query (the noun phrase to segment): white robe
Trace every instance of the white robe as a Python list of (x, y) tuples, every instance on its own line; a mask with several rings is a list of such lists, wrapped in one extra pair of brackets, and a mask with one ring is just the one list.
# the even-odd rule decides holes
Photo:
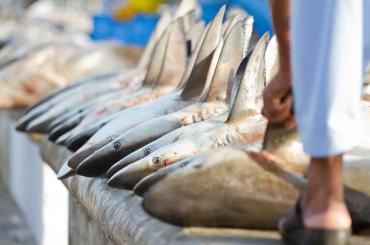
[(299, 129), (305, 150), (311, 157), (321, 157), (339, 154), (348, 151), (357, 144), (361, 131), (359, 119), (360, 102), (364, 69), (370, 57), (370, 0), (293, 0), (291, 4), (292, 59), (294, 107)]

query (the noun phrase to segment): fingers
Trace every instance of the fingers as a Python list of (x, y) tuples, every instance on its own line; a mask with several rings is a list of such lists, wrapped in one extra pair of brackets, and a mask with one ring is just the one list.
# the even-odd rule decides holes
[(283, 101), (276, 99), (270, 99), (266, 101), (266, 103), (263, 108), (262, 113), (269, 121), (269, 122), (274, 124), (277, 123), (287, 123), (286, 126), (293, 127), (295, 126), (295, 120), (294, 120), (292, 107), (293, 101), (292, 96), (287, 96)]
[(295, 126), (295, 121), (293, 113), (293, 98), (291, 92), (291, 86), (290, 82), (287, 82), (285, 77), (283, 73), (279, 72), (272, 80), (265, 89), (263, 93), (264, 106), (262, 110), (262, 114), (270, 121), (268, 122), (274, 124), (278, 123), (282, 123), (290, 128)]
[(291, 117), (292, 113), (292, 98), (293, 97), (289, 96), (283, 101), (277, 99), (267, 100), (266, 103), (263, 108), (262, 113), (269, 121), (271, 123), (280, 123), (284, 122), (289, 118)]
[(286, 128), (291, 129), (295, 127), (296, 125), (296, 119), (294, 115), (291, 116), (291, 117), (286, 120), (284, 124)]

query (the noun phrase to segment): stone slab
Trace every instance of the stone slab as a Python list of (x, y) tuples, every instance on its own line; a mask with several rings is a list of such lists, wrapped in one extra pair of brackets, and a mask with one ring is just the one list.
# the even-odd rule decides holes
[[(88, 178), (80, 176), (74, 176), (63, 180), (70, 193), (85, 211), (92, 221), (97, 223), (98, 227), (113, 244), (132, 244), (139, 245), (154, 244), (158, 245), (163, 244), (180, 244), (182, 245), (199, 244), (282, 244), (279, 236), (276, 231), (257, 231), (236, 229), (198, 228), (184, 228), (171, 225), (163, 222), (150, 216), (142, 209), (141, 202), (141, 198), (135, 195), (130, 191), (120, 190), (109, 187), (106, 183), (106, 179), (100, 178)], [(45, 161), (57, 172), (62, 164), (73, 154), (63, 147), (58, 146), (45, 139), (41, 144), (41, 153)], [(352, 244), (370, 244), (370, 240), (364, 237), (353, 237)]]

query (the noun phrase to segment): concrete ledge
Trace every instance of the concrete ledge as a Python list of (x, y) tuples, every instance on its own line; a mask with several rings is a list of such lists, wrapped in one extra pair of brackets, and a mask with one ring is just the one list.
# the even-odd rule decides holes
[[(279, 236), (276, 232), (252, 231), (233, 229), (183, 228), (171, 225), (163, 222), (148, 215), (141, 207), (141, 198), (135, 195), (131, 191), (119, 190), (109, 187), (106, 183), (106, 179), (92, 178), (88, 178), (80, 176), (75, 176), (63, 180), (70, 193), (81, 205), (92, 219), (106, 236), (110, 240), (115, 244), (224, 244), (281, 244), (279, 240)], [(68, 158), (72, 154), (66, 148), (58, 146), (45, 139), (41, 145), (41, 154), (45, 161), (56, 171)]]
[[(164, 244), (235, 244), (281, 244), (279, 235), (273, 231), (256, 231), (237, 229), (195, 228), (184, 228), (171, 225), (163, 222), (150, 216), (141, 208), (141, 198), (135, 195), (131, 191), (119, 190), (109, 187), (106, 183), (106, 179), (98, 178), (88, 178), (80, 176), (73, 176), (63, 181), (70, 193), (74, 198), (76, 203), (71, 206), (80, 206), (92, 220), (101, 232), (105, 234), (107, 241), (100, 244), (153, 244), (157, 245)], [(45, 161), (57, 172), (60, 167), (69, 157), (72, 153), (65, 148), (56, 145), (45, 139), (41, 144), (41, 154)], [(102, 241), (101, 234), (91, 234), (91, 224), (87, 224), (86, 219), (90, 218), (84, 218), (82, 223), (78, 215), (71, 215), (69, 219), (74, 219), (84, 231), (78, 230), (83, 237), (87, 236), (90, 241)], [(351, 244), (370, 244), (368, 237), (353, 237)], [(90, 240), (96, 235), (97, 240)], [(87, 241), (82, 244), (89, 244)]]

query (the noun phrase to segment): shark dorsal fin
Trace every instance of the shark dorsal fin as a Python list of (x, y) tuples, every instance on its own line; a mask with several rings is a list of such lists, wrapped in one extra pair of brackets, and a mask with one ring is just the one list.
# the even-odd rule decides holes
[(163, 65), (166, 53), (166, 50), (169, 44), (169, 39), (171, 32), (172, 28), (172, 24), (162, 35), (158, 40), (154, 47), (152, 54), (152, 57), (149, 64), (143, 84), (143, 86), (148, 87), (150, 87), (156, 85)]
[(245, 32), (245, 25), (248, 21), (245, 19), (235, 17), (230, 22), (225, 34), (225, 42), (221, 52), (208, 94), (206, 99), (209, 101), (224, 101), (226, 102), (229, 97), (230, 99), (229, 91), (234, 78), (238, 67), (244, 57), (245, 46), (249, 46), (245, 42), (249, 43), (251, 35), (251, 32)]
[(181, 95), (184, 100), (189, 100), (196, 99), (206, 92), (209, 88), (210, 79), (207, 79), (209, 69), (213, 59), (213, 55), (220, 42), (221, 38), (221, 33), (222, 23), (225, 11), (225, 5), (219, 11), (213, 20), (211, 21), (206, 29), (206, 32), (203, 40), (199, 43), (197, 48), (190, 60), (189, 65), (187, 71), (184, 76), (182, 82), (186, 84), (184, 89)]
[(162, 67), (160, 73), (158, 77), (158, 86), (171, 86), (173, 87), (179, 84), (182, 77), (186, 69), (188, 60), (186, 43), (186, 39), (182, 24), (180, 18), (172, 24), (165, 52), (165, 56), (163, 58)]
[(247, 18), (243, 17), (245, 16), (239, 15), (234, 15), (226, 19), (224, 23), (223, 22), (222, 33), (223, 37), (226, 38), (229, 34), (231, 30), (235, 25), (238, 21), (241, 21)]
[(279, 56), (278, 45), (277, 40), (275, 34), (271, 39), (268, 45), (265, 56), (266, 68), (266, 83), (269, 83), (273, 77), (277, 74), (279, 67)]
[(233, 18), (231, 17), (236, 16), (238, 15), (244, 18), (244, 19), (246, 18), (250, 18), (251, 16), (247, 11), (239, 7), (235, 6), (231, 6), (228, 11), (227, 14), (227, 18)]
[(257, 43), (248, 60), (248, 61), (243, 60), (244, 64), (246, 61), (246, 67), (242, 78), (239, 85), (235, 87), (236, 91), (232, 91), (231, 104), (228, 120), (229, 121), (236, 119), (240, 116), (250, 112), (254, 114), (260, 111), (262, 106), (261, 100), (263, 89), (265, 85), (265, 54), (268, 43), (269, 38), (269, 34), (265, 33), (260, 39)]
[(233, 19), (229, 18), (225, 20), (222, 26), (222, 28), (221, 32), (223, 37), (226, 37), (225, 32), (226, 34), (226, 31), (230, 25), (232, 21), (232, 20)]
[(204, 31), (200, 37), (195, 48), (190, 57), (189, 60), (187, 68), (182, 79), (181, 78), (181, 83), (180, 83), (178, 88), (180, 89), (184, 89), (193, 67), (194, 67), (197, 56), (199, 53), (202, 46), (202, 44), (209, 29), (210, 25), (207, 25)]
[(188, 14), (189, 12), (194, 11), (195, 11), (198, 6), (198, 1), (196, 0), (182, 0), (175, 12), (174, 17), (175, 19), (180, 18)]
[(162, 14), (160, 19), (157, 24), (155, 29), (152, 34), (144, 50), (138, 63), (137, 68), (141, 69), (145, 69), (149, 64), (151, 60), (154, 49), (158, 41), (166, 30), (167, 30), (170, 25), (172, 20), (172, 16), (169, 11), (164, 11)]
[(196, 0), (182, 0), (177, 9), (174, 15), (174, 17), (175, 19), (182, 18), (185, 32), (188, 32), (191, 28), (191, 26), (195, 23), (196, 19), (195, 11), (198, 6), (198, 1)]
[(199, 21), (195, 23), (188, 32), (187, 35), (187, 39), (189, 44), (188, 49), (190, 55), (192, 54), (196, 46), (201, 39), (202, 35), (205, 31), (205, 22), (203, 21)]
[(247, 55), (248, 49), (251, 45), (252, 34), (253, 32), (254, 18), (253, 16), (249, 16), (246, 18), (245, 27), (244, 25), (246, 34), (245, 36), (246, 40), (245, 42), (245, 46), (243, 51), (244, 57)]

